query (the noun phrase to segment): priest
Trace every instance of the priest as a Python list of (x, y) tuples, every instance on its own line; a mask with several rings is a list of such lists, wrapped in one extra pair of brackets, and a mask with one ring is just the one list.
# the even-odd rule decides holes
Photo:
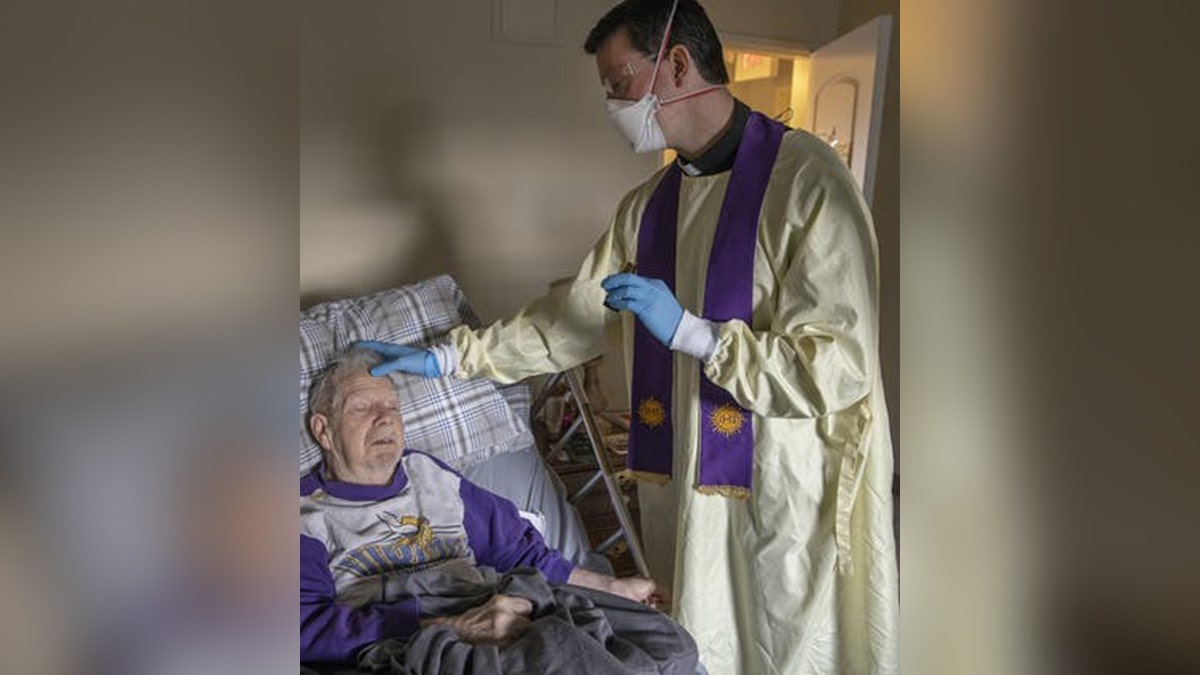
[(629, 372), (632, 416), (628, 462), (639, 482), (642, 537), (651, 574), (673, 590), (675, 616), (694, 636), (711, 674), (889, 673), (898, 671), (898, 576), (892, 522), (892, 451), (878, 357), (878, 254), (870, 212), (849, 170), (823, 141), (750, 110), (729, 93), (721, 43), (703, 9), (693, 0), (627, 0), (603, 17), (588, 36), (584, 49), (595, 57), (611, 120), (637, 152), (675, 148), (679, 157), (628, 193), (573, 281), (483, 330), (455, 329), (446, 342), (428, 349), (373, 343), (386, 359), (376, 370), (511, 381), (571, 368), (603, 352), (606, 324), (620, 321)]

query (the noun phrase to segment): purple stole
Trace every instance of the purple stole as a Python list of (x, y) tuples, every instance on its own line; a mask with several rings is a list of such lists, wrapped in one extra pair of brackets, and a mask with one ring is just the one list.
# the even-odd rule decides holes
[[(752, 326), (753, 270), (759, 217), (766, 188), (786, 127), (758, 113), (751, 113), (738, 149), (714, 237), (707, 270), (702, 318), (717, 322), (739, 319)], [(627, 465), (636, 477), (662, 483), (672, 476), (673, 434), (672, 413), (673, 353), (635, 321), (632, 387), (632, 409)], [(750, 412), (739, 406), (729, 393), (709, 380), (700, 370), (700, 450), (697, 489), (702, 492), (744, 498), (749, 495), (753, 470), (753, 431)], [(663, 280), (675, 293), (677, 221), (681, 174), (678, 164), (671, 164), (652, 195), (641, 220), (638, 237), (637, 262), (639, 275)]]

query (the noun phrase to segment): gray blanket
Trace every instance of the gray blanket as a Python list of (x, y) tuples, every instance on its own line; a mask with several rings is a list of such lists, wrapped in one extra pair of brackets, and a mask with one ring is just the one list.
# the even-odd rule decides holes
[(697, 671), (698, 651), (690, 635), (666, 615), (624, 598), (575, 586), (552, 586), (534, 569), (519, 569), (501, 578), (488, 568), (450, 566), (422, 572), (389, 581), (387, 596), (414, 595), (420, 597), (423, 614), (453, 615), (482, 604), (496, 592), (523, 597), (533, 604), (532, 626), (521, 638), (504, 648), (471, 645), (458, 639), (452, 628), (440, 624), (423, 628), (409, 639), (388, 638), (360, 651), (358, 666), (361, 671), (414, 675), (570, 674), (575, 675), (692, 675)]

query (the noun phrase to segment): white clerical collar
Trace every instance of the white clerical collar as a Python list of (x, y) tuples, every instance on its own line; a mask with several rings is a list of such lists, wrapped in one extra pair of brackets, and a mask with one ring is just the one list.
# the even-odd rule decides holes
[(698, 157), (686, 161), (681, 155), (677, 157), (677, 163), (686, 176), (693, 177), (720, 173), (731, 170), (751, 111), (748, 106), (735, 98), (730, 126), (712, 146)]

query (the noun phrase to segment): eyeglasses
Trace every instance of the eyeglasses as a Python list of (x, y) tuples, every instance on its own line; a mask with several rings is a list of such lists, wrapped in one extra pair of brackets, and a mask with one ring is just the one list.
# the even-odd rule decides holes
[(634, 62), (626, 62), (617, 68), (618, 74), (614, 79), (602, 78), (602, 83), (606, 96), (610, 98), (629, 98), (628, 91), (635, 78), (647, 64), (652, 64), (656, 62), (656, 56), (648, 56), (641, 60)]

